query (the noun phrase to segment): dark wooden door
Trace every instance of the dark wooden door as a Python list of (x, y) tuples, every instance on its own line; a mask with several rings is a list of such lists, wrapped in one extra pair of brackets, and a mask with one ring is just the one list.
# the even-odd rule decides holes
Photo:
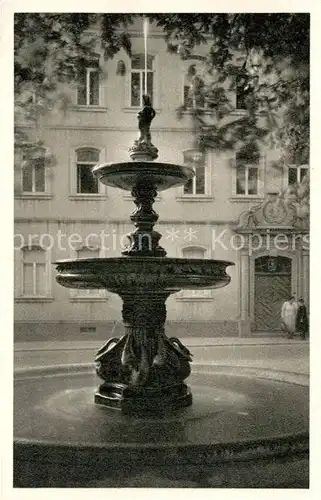
[(282, 305), (288, 298), (291, 294), (291, 259), (284, 257), (278, 257), (274, 258), (268, 257), (262, 257), (255, 260), (255, 329), (258, 331), (280, 330), (281, 320), (280, 316)]
[(291, 276), (285, 275), (262, 275), (258, 274), (255, 278), (255, 318), (256, 330), (261, 331), (280, 330), (280, 325), (281, 319), (280, 315), (282, 304), (291, 294)]

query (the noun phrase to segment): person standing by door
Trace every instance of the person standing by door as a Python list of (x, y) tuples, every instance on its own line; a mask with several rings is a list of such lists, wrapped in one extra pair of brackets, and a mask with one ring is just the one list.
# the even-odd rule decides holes
[(296, 321), (296, 329), (300, 334), (301, 339), (305, 339), (307, 335), (309, 327), (308, 317), (306, 305), (305, 306), (304, 301), (301, 297), (299, 300)]
[(284, 302), (281, 311), (281, 319), (284, 325), (289, 338), (293, 338), (293, 336), (296, 330), (296, 322), (298, 306), (293, 295), (288, 300)]

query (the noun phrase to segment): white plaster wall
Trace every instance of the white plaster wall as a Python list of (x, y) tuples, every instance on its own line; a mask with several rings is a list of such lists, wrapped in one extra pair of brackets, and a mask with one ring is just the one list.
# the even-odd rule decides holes
[[(102, 86), (103, 97), (101, 110), (83, 111), (71, 109), (64, 115), (57, 113), (49, 118), (44, 129), (44, 141), (55, 156), (56, 163), (50, 170), (51, 199), (42, 200), (22, 199), (18, 195), (15, 201), (16, 232), (23, 235), (48, 233), (55, 237), (59, 230), (67, 235), (78, 233), (84, 237), (91, 232), (98, 234), (102, 229), (117, 237), (118, 245), (106, 250), (106, 256), (121, 255), (120, 237), (133, 229), (128, 219), (135, 205), (125, 196), (126, 192), (108, 187), (100, 200), (72, 199), (71, 170), (75, 167), (73, 163), (73, 152), (75, 148), (88, 145), (102, 149), (101, 161), (129, 161), (128, 150), (137, 135), (137, 109), (127, 110), (128, 74), (123, 77), (116, 75), (116, 66), (119, 59), (123, 59), (129, 70), (129, 62), (125, 53), (119, 53), (112, 61), (107, 61)], [(213, 291), (211, 302), (181, 302), (173, 295), (168, 301), (168, 320), (235, 321), (239, 320), (240, 300), (240, 275), (239, 252), (231, 247), (230, 241), (233, 235), (232, 226), (237, 220), (240, 214), (258, 203), (259, 199), (237, 200), (232, 196), (233, 174), (233, 152), (220, 153), (213, 151), (209, 153), (208, 167), (211, 171), (210, 180), (210, 194), (207, 200), (181, 201), (181, 188), (175, 188), (161, 193), (154, 206), (160, 217), (155, 229), (163, 234), (160, 244), (165, 247), (169, 256), (180, 257), (182, 246), (188, 243), (205, 247), (210, 258), (235, 261), (235, 266), (227, 269), (232, 279), (229, 286)], [(176, 118), (176, 109), (182, 103), (183, 63), (179, 58), (168, 53), (162, 38), (149, 38), (149, 51), (158, 55), (158, 85), (157, 115), (152, 124), (152, 140), (159, 150), (159, 160), (182, 164), (183, 160), (183, 151), (193, 146), (193, 139), (190, 116), (185, 116), (181, 122)], [(15, 319), (20, 322), (64, 321), (115, 320), (120, 318), (121, 301), (118, 297), (111, 294), (105, 302), (91, 303), (75, 303), (70, 301), (70, 291), (55, 283), (55, 270), (52, 274), (52, 293), (54, 301), (46, 303), (15, 303)], [(265, 193), (284, 188), (284, 173), (273, 167), (273, 162), (278, 159), (279, 151), (265, 151)], [(51, 261), (70, 257), (70, 251), (53, 247)], [(190, 228), (197, 232), (197, 240), (190, 242), (184, 240), (185, 230)], [(180, 228), (180, 240), (171, 241), (167, 236), (171, 228)], [(143, 39), (134, 38), (133, 52), (143, 52)], [(222, 232), (226, 248), (213, 240)], [(19, 185), (20, 171), (17, 167), (15, 183)], [(18, 270), (15, 277), (18, 287), (20, 278)], [(16, 259), (16, 270), (20, 269)]]

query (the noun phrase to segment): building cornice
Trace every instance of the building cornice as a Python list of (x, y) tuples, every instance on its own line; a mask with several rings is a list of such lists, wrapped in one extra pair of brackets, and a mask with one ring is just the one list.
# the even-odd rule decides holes
[[(60, 223), (70, 224), (74, 223), (93, 224), (116, 224), (114, 225), (120, 224), (125, 225), (123, 224), (131, 225), (131, 222), (127, 219), (112, 219), (106, 220), (106, 218), (93, 219), (79, 218), (69, 218), (63, 217), (59, 218), (55, 217), (33, 217), (32, 219), (25, 217), (16, 217), (14, 220), (15, 223), (45, 223), (49, 222), (62, 224)], [(170, 220), (162, 219), (158, 224), (158, 226), (171, 225), (200, 225), (207, 226), (228, 225), (232, 226), (235, 222), (234, 220), (211, 220), (207, 221), (201, 220)]]
[(286, 235), (291, 234), (309, 234), (309, 229), (304, 228), (300, 228), (293, 226), (258, 226), (251, 229), (247, 228), (238, 228), (235, 224), (231, 227), (236, 233), (244, 235), (259, 234), (265, 235), (268, 234), (273, 235), (282, 234)]
[[(112, 126), (82, 125), (64, 125), (54, 124), (52, 125), (46, 125), (42, 128), (45, 130), (80, 130), (101, 131), (124, 132), (130, 132), (132, 133), (137, 131), (137, 127), (130, 127), (116, 126), (110, 127)], [(179, 132), (187, 132), (189, 133), (193, 131), (192, 127), (165, 127), (161, 127), (153, 128), (153, 133), (162, 132), (172, 133)], [(33, 126), (21, 126), (21, 129), (33, 129)]]
[[(138, 127), (134, 126), (129, 127), (123, 126), (92, 125), (77, 123), (79, 124), (45, 124), (43, 127), (44, 130), (80, 130), (101, 131), (124, 132), (136, 132)], [(184, 126), (171, 127), (165, 126), (153, 127), (153, 133), (161, 132), (164, 133), (186, 132), (191, 133), (194, 129), (193, 124), (189, 125), (188, 120)], [(16, 126), (23, 130), (31, 130), (36, 128), (33, 125), (29, 124), (18, 124)], [(244, 116), (244, 113), (237, 110), (231, 112), (228, 116), (233, 117), (240, 117)], [(139, 112), (139, 108), (125, 108), (127, 109), (122, 111), (125, 113), (130, 112), (135, 113)], [(71, 109), (72, 115), (76, 115), (80, 110)], [(89, 109), (85, 111), (95, 114), (95, 110)], [(105, 116), (109, 116), (107, 112)]]

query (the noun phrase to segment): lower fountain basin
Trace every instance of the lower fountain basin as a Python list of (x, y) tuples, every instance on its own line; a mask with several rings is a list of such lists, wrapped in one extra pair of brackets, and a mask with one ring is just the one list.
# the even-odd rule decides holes
[(141, 182), (144, 184), (151, 184), (158, 191), (160, 191), (185, 184), (188, 180), (193, 178), (195, 173), (192, 168), (173, 164), (149, 161), (143, 161), (135, 162), (108, 163), (94, 167), (93, 172), (103, 184), (114, 187), (130, 191), (132, 190), (134, 186)]
[(189, 379), (193, 394), (193, 406), (174, 411), (163, 417), (134, 417), (94, 404), (93, 399), (98, 380), (91, 365), (70, 366), (32, 369), (18, 372), (15, 378), (15, 411), (14, 482), (16, 487), (228, 487), (238, 488), (253, 487), (308, 487), (308, 448), (309, 442), (308, 387), (301, 382), (294, 383), (293, 378), (278, 380), (277, 374), (236, 368), (197, 365)]
[(154, 293), (163, 292), (173, 293), (183, 289), (216, 288), (226, 286), (230, 281), (230, 277), (226, 272), (226, 267), (234, 265), (232, 262), (216, 260), (190, 259), (155, 257), (118, 257), (116, 258), (103, 258), (68, 260), (63, 260), (56, 262), (58, 274), (56, 278), (59, 284), (69, 288), (79, 288), (96, 289), (103, 288), (116, 293), (123, 291), (127, 293), (131, 291)]

